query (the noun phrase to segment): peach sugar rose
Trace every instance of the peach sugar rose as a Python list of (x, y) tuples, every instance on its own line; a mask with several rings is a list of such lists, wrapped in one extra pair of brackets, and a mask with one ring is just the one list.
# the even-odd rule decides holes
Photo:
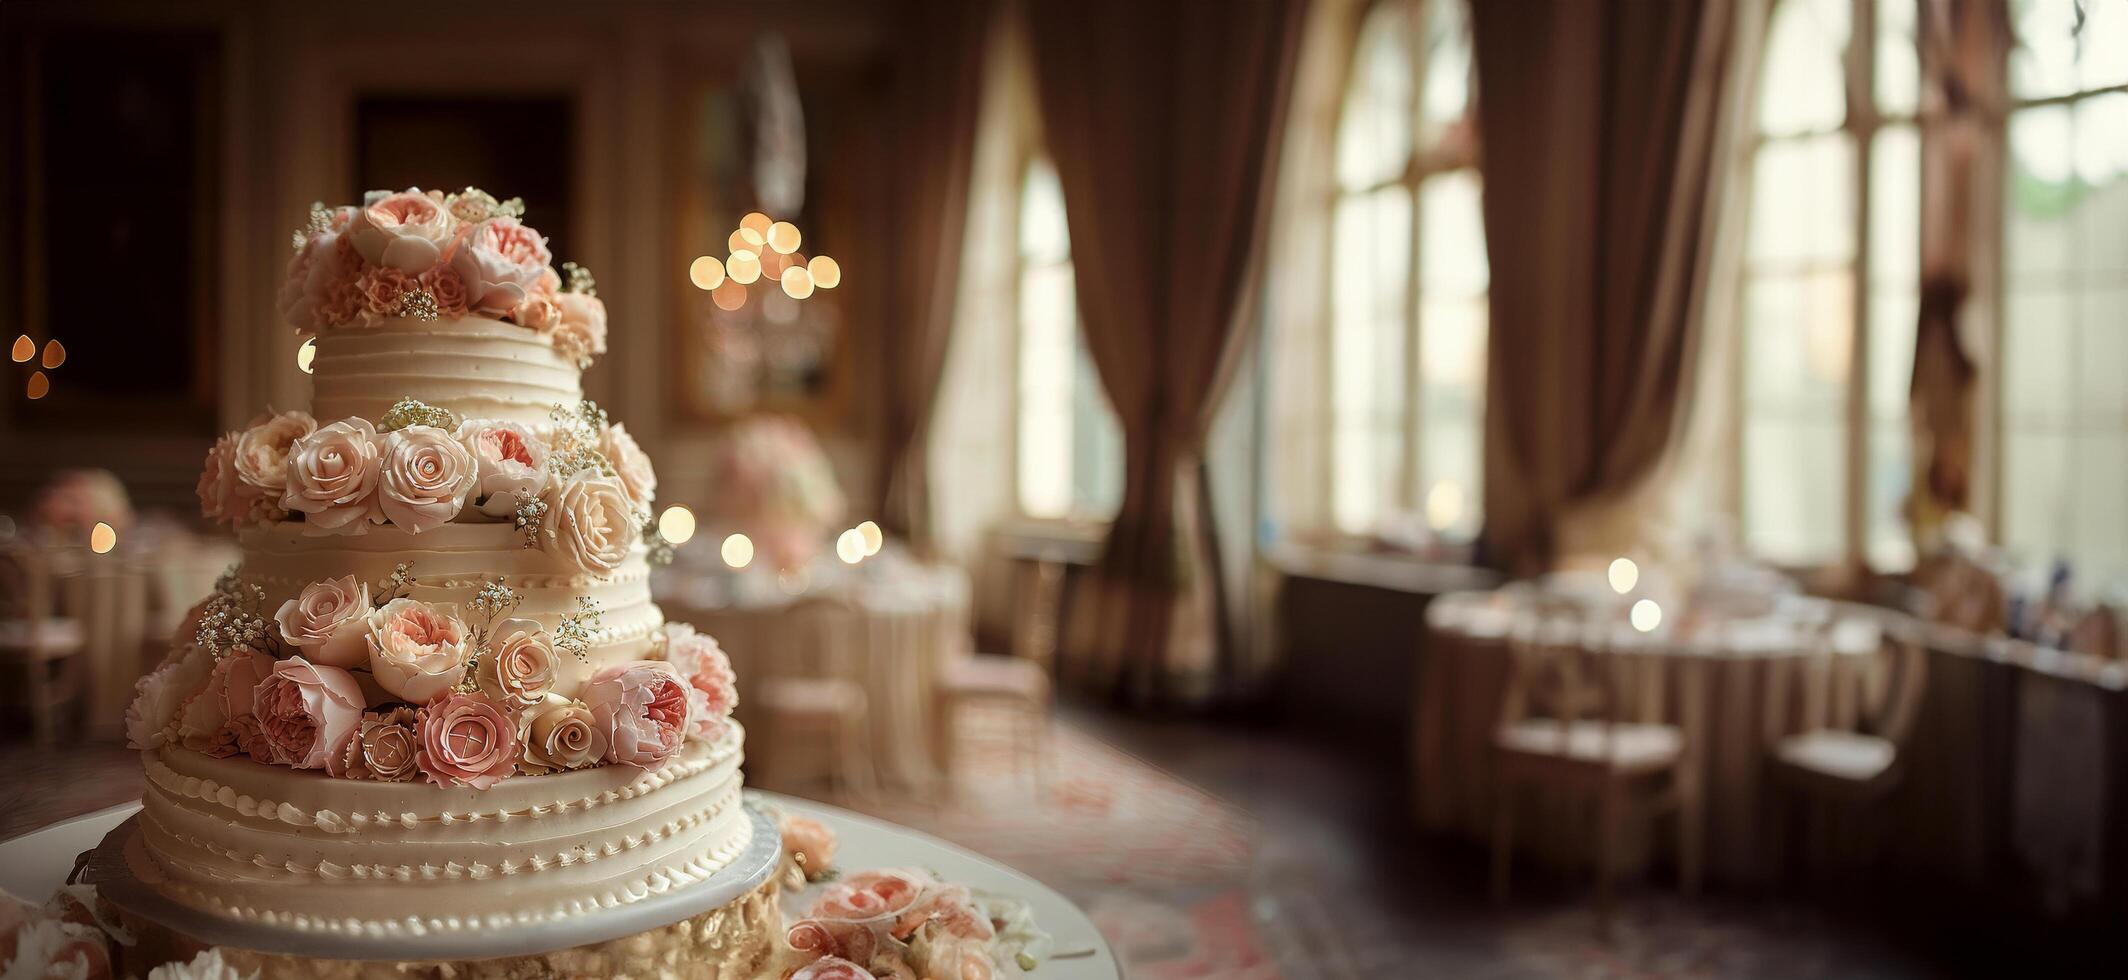
[(468, 419), (460, 424), (455, 436), (466, 448), (474, 460), (476, 471), (473, 499), (486, 515), (498, 517), (510, 517), (521, 503), (540, 497), (548, 477), (545, 464), (549, 451), (547, 443), (521, 423), (494, 420)]
[(457, 220), (449, 215), (438, 201), (416, 188), (387, 194), (367, 203), (354, 214), (345, 233), (366, 263), (411, 275), (419, 275), (437, 264), (446, 245), (456, 231)]
[(370, 422), (357, 417), (326, 424), (293, 444), (287, 458), (287, 485), (280, 502), (284, 509), (305, 514), (305, 534), (345, 534), (358, 532), (364, 522), (382, 522), (376, 495), (382, 468), (383, 442)]
[(495, 217), (481, 223), (467, 233), (452, 256), (451, 265), (463, 281), (470, 310), (499, 316), (510, 313), (532, 296), (552, 257), (538, 234), (510, 217)]
[(416, 713), (421, 746), (416, 761), (432, 783), (439, 786), (464, 785), (487, 790), (513, 771), (520, 750), (515, 721), (499, 706), (481, 694), (453, 692), (424, 706)]
[(258, 420), (238, 436), (233, 447), (233, 467), (239, 478), (266, 499), (278, 501), (287, 487), (287, 462), (294, 443), (316, 431), (317, 425), (312, 416), (302, 411), (289, 411)]
[(457, 516), (472, 495), (477, 471), (472, 455), (450, 432), (426, 425), (412, 425), (385, 434), (378, 487), (378, 508), (396, 526), (416, 534), (436, 528)]
[(368, 586), (349, 575), (308, 584), (298, 596), (283, 603), (276, 615), (282, 641), (299, 649), (313, 662), (344, 668), (363, 666), (367, 663), (366, 618), (371, 608)]
[(429, 604), (402, 596), (371, 612), (366, 620), (369, 664), (376, 682), (388, 693), (417, 705), (459, 687), (473, 650), (471, 632), (457, 616), (455, 606)]
[(646, 513), (651, 509), (657, 484), (657, 480), (651, 461), (623, 424), (612, 424), (601, 432), (600, 452), (613, 466), (624, 490), (633, 506)]
[(271, 673), (259, 682), (255, 694), (256, 714), (261, 733), (276, 755), (296, 768), (323, 769), (340, 754), (362, 718), (365, 695), (352, 675), (340, 668), (313, 664), (299, 656), (278, 662)]
[(489, 630), (490, 652), (480, 660), (476, 682), (481, 691), (505, 706), (524, 708), (539, 704), (553, 688), (557, 677), (557, 664), (551, 638), (539, 623), (530, 619), (508, 618), (495, 623)]
[(590, 708), (580, 702), (555, 699), (532, 715), (521, 751), (520, 768), (525, 772), (539, 774), (589, 767), (602, 761), (608, 750), (607, 737)]
[(653, 661), (637, 661), (611, 664), (593, 675), (583, 688), (582, 697), (608, 740), (607, 761), (651, 770), (662, 765), (679, 752), (690, 720), (686, 685), (670, 664)]
[(635, 544), (639, 533), (638, 518), (619, 480), (588, 469), (577, 473), (553, 493), (545, 520), (544, 536), (548, 549), (562, 555), (587, 572), (609, 575), (618, 569)]

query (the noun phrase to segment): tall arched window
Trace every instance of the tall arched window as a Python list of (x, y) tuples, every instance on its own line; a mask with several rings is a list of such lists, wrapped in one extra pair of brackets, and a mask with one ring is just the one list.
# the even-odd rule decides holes
[(2016, 0), (2011, 5), (2017, 44), (2009, 61), (2009, 92), (2015, 101), (2006, 130), (2000, 409), (2000, 538), (2027, 562), (2069, 558), (2087, 581), (2128, 573), (2128, 397), (2128, 3)]
[(1120, 428), (1084, 344), (1076, 311), (1074, 272), (1062, 193), (1054, 167), (1039, 155), (1025, 165), (1017, 212), (1018, 261), (1016, 278), (1017, 376), (1016, 480), (1019, 509), (1028, 516), (1043, 518), (1107, 518), (1121, 502), (1122, 449)]
[(1735, 486), (1745, 547), (1760, 556), (1790, 564), (1859, 561), (1894, 570), (1914, 559), (1902, 511), (1911, 479), (1907, 406), (1918, 305), (1920, 143), (1915, 117), (1919, 87), (1914, 0), (1776, 0), (1769, 26), (1751, 171), (1750, 224), (1746, 240), (1735, 378), (1738, 458)]
[(1422, 512), (1435, 530), (1467, 533), (1477, 525), (1479, 499), (1489, 271), (1484, 242), (1471, 105), (1471, 55), (1463, 0), (1384, 0), (1367, 12), (1357, 41), (1336, 135), (1328, 332), (1329, 516), (1336, 531), (1366, 533), (1397, 512)]

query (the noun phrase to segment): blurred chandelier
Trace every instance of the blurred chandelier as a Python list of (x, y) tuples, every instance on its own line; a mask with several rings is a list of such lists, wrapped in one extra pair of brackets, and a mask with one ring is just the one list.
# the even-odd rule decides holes
[(842, 269), (833, 257), (800, 251), (805, 237), (793, 220), (771, 218), (771, 214), (795, 216), (802, 212), (807, 160), (803, 116), (788, 48), (779, 36), (766, 34), (754, 40), (737, 93), (743, 127), (739, 137), (745, 169), (743, 182), (759, 206), (745, 214), (724, 240), (724, 253), (695, 256), (687, 269), (690, 283), (711, 295), (705, 325), (707, 362), (701, 365), (706, 392), (721, 411), (742, 412), (759, 406), (766, 394), (802, 392), (814, 388), (822, 374), (839, 320), (835, 303), (814, 307), (804, 302), (819, 290), (832, 290), (841, 283)]

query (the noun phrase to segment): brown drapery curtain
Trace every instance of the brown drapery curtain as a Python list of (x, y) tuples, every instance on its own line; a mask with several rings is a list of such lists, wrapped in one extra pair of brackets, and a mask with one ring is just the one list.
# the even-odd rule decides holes
[(1717, 225), (1739, 112), (1734, 86), (1752, 84), (1753, 57), (1739, 57), (1738, 24), (1755, 35), (1748, 4), (1694, 0), (1519, 0), (1471, 5), (1480, 130), (1484, 135), (1484, 217), (1492, 274), (1482, 553), (1487, 561), (1517, 574), (1542, 571), (1554, 560), (1561, 522), (1579, 507), (1620, 497), (1654, 472), (1678, 440), (1693, 401), (1692, 380)]
[(2001, 186), (1992, 168), (1998, 121), (2006, 103), (1999, 70), (2012, 36), (2004, 0), (1929, 0), (1921, 5), (1924, 93), (1922, 255), (1918, 321), (1909, 400), (1915, 477), (1905, 511), (1917, 546), (1927, 554), (1948, 515), (1971, 509), (1980, 367), (1959, 326), (1961, 313), (1975, 288), (1974, 241), (2000, 237), (1983, 213), (2000, 214), (1993, 196), (1979, 189)]
[(1093, 678), (1115, 681), (1126, 694), (1162, 696), (1177, 669), (1176, 610), (1186, 591), (1217, 588), (1217, 573), (1204, 566), (1209, 515), (1200, 513), (1201, 457), (1213, 410), (1252, 311), (1272, 182), (1305, 4), (1300, 0), (1231, 3), (1224, 0), (1031, 0), (1026, 11), (1047, 145), (1062, 186), (1074, 255), (1079, 313), (1089, 350), (1121, 422), (1126, 446), (1125, 490), (1092, 585), (1099, 663)]
[(892, 118), (880, 122), (894, 127), (891, 239), (894, 243), (889, 308), (894, 341), (886, 346), (883, 459), (878, 497), (885, 528), (924, 551), (929, 544), (929, 502), (924, 447), (951, 333), (966, 220), (983, 62), (996, 6), (995, 0), (914, 0), (898, 5)]

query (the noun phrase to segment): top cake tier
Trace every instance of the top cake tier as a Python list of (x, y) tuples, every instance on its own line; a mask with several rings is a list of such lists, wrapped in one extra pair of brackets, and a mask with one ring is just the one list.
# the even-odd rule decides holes
[(481, 316), (447, 319), (387, 318), (367, 328), (333, 331), (318, 338), (313, 366), (313, 415), (319, 419), (380, 418), (400, 399), (410, 398), (448, 410), (463, 418), (491, 419), (535, 425), (545, 423), (555, 405), (573, 405), (582, 399), (579, 367), (544, 337), (515, 324)]
[[(556, 367), (586, 368), (606, 347), (606, 313), (589, 271), (571, 262), (556, 268), (545, 237), (519, 220), (525, 209), (517, 199), (501, 201), (475, 188), (449, 193), (411, 188), (404, 191), (371, 191), (360, 204), (331, 208), (314, 204), (308, 223), (294, 234), (295, 250), (278, 296), (279, 311), (297, 331), (319, 338), (319, 415), (345, 414), (332, 407), (364, 385), (409, 383), (389, 394), (442, 404), (463, 382), (509, 404), (528, 396), (575, 391), (575, 376)], [(340, 339), (376, 335), (423, 338), (418, 344)], [(507, 413), (465, 412), (469, 415), (508, 418)]]

